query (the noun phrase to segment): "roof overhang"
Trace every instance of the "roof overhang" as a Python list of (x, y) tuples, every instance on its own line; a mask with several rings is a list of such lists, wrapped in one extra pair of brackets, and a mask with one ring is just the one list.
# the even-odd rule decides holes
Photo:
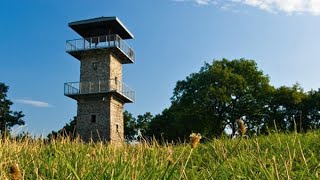
[(132, 33), (127, 29), (117, 17), (98, 17), (100, 18), (96, 18), (78, 21), (72, 22), (68, 24), (70, 28), (71, 28), (84, 38), (89, 37), (103, 36), (104, 35), (117, 34), (123, 39), (133, 39), (134, 37)]

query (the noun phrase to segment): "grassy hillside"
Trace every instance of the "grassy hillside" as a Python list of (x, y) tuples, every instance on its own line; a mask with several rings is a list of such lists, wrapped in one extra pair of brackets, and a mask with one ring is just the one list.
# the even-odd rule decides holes
[(99, 143), (86, 144), (78, 142), (72, 142), (67, 139), (64, 139), (47, 144), (39, 140), (34, 141), (30, 140), (18, 141), (0, 140), (0, 179), (20, 178), (25, 179), (319, 179), (320, 171), (320, 131), (303, 134), (275, 134), (267, 136), (256, 137), (251, 139), (222, 139), (203, 142), (197, 147), (193, 148), (188, 144), (159, 146), (157, 143), (133, 145), (126, 145), (121, 147), (109, 146)]

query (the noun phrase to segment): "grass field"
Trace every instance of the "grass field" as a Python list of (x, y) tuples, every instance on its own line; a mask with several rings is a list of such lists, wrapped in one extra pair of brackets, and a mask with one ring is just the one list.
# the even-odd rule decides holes
[(0, 141), (0, 179), (98, 179), (218, 179), (320, 179), (320, 131), (316, 131), (303, 134), (280, 134), (276, 133), (268, 136), (261, 136), (248, 139), (223, 139), (207, 140), (194, 149), (189, 144), (171, 145), (159, 145), (155, 142), (147, 144), (143, 143), (136, 145), (110, 146), (100, 143), (82, 143), (65, 139), (57, 140), (50, 143), (45, 143), (40, 140), (4, 140)]

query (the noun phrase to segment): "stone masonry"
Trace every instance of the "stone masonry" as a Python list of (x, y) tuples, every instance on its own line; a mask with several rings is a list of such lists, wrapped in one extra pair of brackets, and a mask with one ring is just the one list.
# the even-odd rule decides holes
[(108, 53), (94, 54), (88, 54), (81, 60), (80, 83), (81, 81), (80, 89), (81, 93), (88, 93), (88, 95), (81, 96), (78, 100), (78, 110), (76, 131), (84, 141), (89, 141), (90, 139), (97, 140), (103, 140), (115, 142), (116, 141), (124, 141), (123, 112), (124, 103), (118, 98), (109, 94), (96, 94), (90, 95), (89, 93), (105, 90), (119, 88), (122, 77), (122, 65), (118, 58), (114, 54), (107, 52)]

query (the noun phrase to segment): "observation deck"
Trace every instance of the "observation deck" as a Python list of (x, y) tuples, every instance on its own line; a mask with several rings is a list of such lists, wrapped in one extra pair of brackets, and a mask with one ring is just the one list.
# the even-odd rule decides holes
[(111, 35), (106, 35), (102, 36), (90, 37), (83, 38), (71, 40), (66, 41), (66, 52), (67, 52), (74, 57), (80, 60), (83, 55), (90, 53), (107, 52), (111, 52), (113, 53), (121, 59), (122, 63), (125, 64), (129, 63), (133, 63), (135, 58), (135, 54), (131, 47), (119, 36), (120, 35), (115, 34)]
[(77, 100), (79, 96), (84, 95), (95, 95), (100, 94), (113, 93), (119, 98), (126, 103), (133, 103), (135, 100), (135, 92), (121, 81), (113, 79), (109, 80), (108, 80), (93, 82), (68, 82), (64, 84), (64, 95)]

